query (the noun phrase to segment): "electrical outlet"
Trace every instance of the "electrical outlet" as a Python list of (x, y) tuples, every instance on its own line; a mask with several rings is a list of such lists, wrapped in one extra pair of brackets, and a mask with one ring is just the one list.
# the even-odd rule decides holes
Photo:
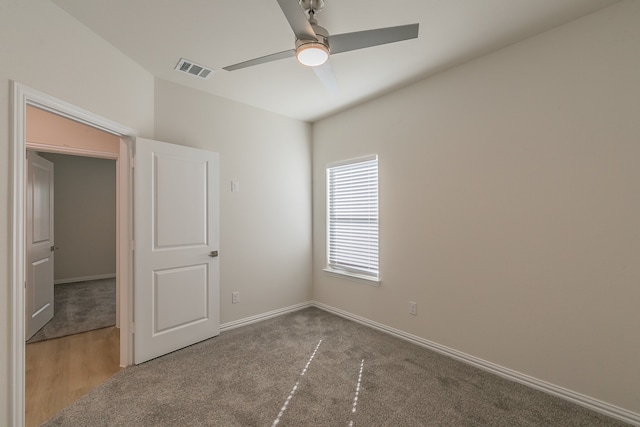
[(413, 315), (417, 315), (417, 303), (412, 301), (410, 301), (409, 304), (409, 314)]
[(239, 303), (239, 299), (240, 299), (238, 291), (232, 293), (232, 304), (236, 304)]

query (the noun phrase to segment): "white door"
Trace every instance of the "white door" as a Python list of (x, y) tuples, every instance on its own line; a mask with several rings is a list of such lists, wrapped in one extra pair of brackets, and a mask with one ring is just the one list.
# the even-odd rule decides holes
[(26, 271), (25, 308), (26, 340), (30, 338), (49, 321), (54, 317), (54, 230), (53, 225), (54, 211), (53, 163), (39, 156), (35, 153), (28, 150), (27, 154), (26, 235), (26, 256), (27, 260)]
[(217, 255), (219, 240), (219, 153), (138, 138), (136, 144), (134, 183), (134, 314), (135, 318), (134, 361), (138, 364), (219, 334), (219, 262)]

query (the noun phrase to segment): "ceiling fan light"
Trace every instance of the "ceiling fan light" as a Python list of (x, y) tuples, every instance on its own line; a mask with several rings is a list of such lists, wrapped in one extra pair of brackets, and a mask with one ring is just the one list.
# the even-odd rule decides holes
[(301, 64), (312, 67), (321, 65), (325, 63), (328, 59), (329, 55), (329, 51), (327, 47), (320, 43), (307, 43), (299, 46), (296, 50), (296, 55), (297, 59)]

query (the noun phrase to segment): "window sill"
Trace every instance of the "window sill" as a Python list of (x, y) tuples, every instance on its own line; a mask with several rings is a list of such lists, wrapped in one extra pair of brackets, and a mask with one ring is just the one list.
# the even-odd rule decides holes
[(322, 270), (333, 275), (337, 275), (341, 277), (349, 279), (371, 286), (375, 286), (377, 287), (381, 285), (381, 281), (380, 278), (375, 278), (368, 276), (358, 274), (345, 271), (328, 268), (325, 268)]

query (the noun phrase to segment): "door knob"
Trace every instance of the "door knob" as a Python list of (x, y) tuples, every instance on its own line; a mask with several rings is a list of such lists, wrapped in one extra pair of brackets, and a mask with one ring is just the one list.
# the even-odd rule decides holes
[(211, 251), (209, 255), (211, 257), (216, 257), (218, 256), (218, 252), (217, 250), (215, 251)]
[(53, 246), (51, 246), (50, 249), (51, 253), (52, 252), (56, 250), (60, 248), (59, 247)]

